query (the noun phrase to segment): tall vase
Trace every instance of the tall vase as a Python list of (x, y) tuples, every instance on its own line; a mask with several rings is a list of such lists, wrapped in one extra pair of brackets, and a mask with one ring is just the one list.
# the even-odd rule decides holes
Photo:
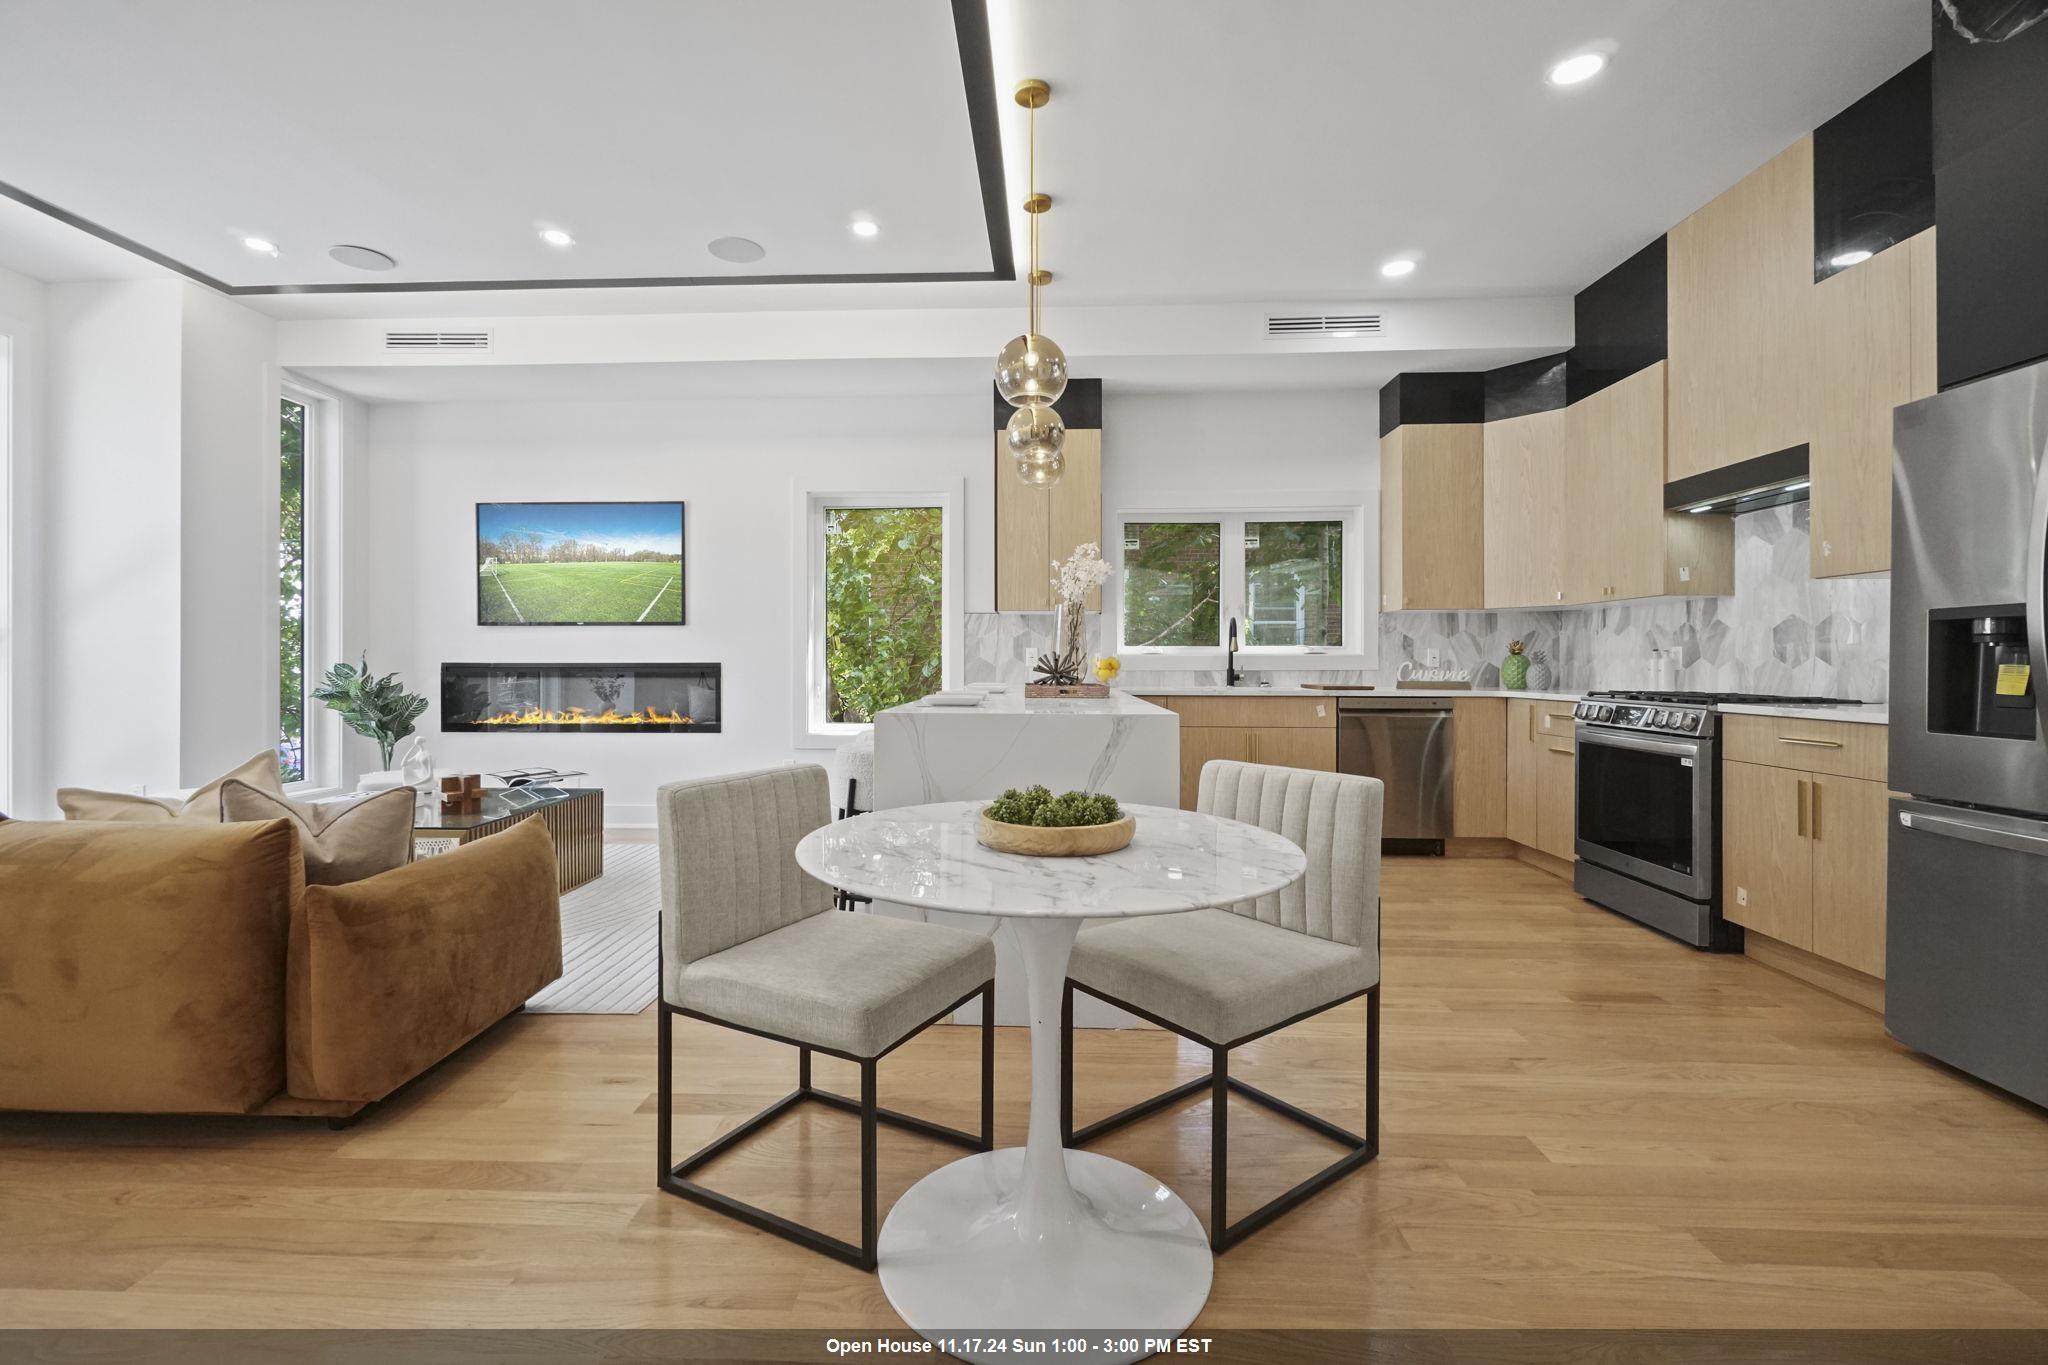
[(1085, 681), (1084, 674), (1090, 659), (1091, 653), (1085, 602), (1068, 602), (1063, 600), (1058, 604), (1056, 621), (1055, 652), (1062, 664), (1071, 671), (1075, 682)]

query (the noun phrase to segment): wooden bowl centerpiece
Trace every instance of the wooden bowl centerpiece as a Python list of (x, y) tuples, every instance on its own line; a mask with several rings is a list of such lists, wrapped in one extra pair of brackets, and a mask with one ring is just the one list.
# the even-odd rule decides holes
[(1099, 856), (1127, 847), (1135, 832), (1135, 817), (1124, 815), (1113, 798), (1074, 791), (1055, 798), (1043, 785), (1024, 790), (1008, 789), (980, 813), (978, 839), (981, 844), (1002, 853), (1041, 857)]

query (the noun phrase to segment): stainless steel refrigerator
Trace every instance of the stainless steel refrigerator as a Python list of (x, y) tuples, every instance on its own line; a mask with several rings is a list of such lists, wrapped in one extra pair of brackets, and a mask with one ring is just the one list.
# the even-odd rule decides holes
[(1894, 792), (1888, 845), (1887, 1028), (1899, 1041), (2037, 1104), (2048, 1104), (2048, 750), (2036, 704), (2038, 686), (2048, 679), (2048, 582), (2048, 364), (1985, 378), (1896, 409), (1893, 501), (1892, 666), (1889, 778)]

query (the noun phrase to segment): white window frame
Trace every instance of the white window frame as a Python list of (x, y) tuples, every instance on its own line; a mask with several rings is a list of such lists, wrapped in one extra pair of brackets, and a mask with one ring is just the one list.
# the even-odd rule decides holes
[[(1318, 672), (1377, 669), (1378, 599), (1377, 494), (1357, 490), (1315, 493), (1161, 494), (1130, 497), (1107, 520), (1104, 545), (1116, 569), (1111, 587), (1105, 589), (1106, 632), (1124, 669), (1138, 672), (1220, 670), (1226, 666), (1228, 621), (1237, 617), (1242, 635), (1245, 610), (1244, 528), (1246, 522), (1284, 520), (1334, 520), (1343, 522), (1344, 645), (1334, 649), (1311, 646), (1241, 646), (1236, 660), (1240, 671), (1280, 670)], [(1214, 521), (1221, 525), (1219, 639), (1214, 645), (1129, 647), (1123, 646), (1124, 526), (1131, 521)], [(1368, 549), (1367, 528), (1375, 531)]]
[[(303, 711), (305, 752), (304, 779), (284, 786), (287, 794), (303, 799), (339, 793), (343, 785), (344, 730), (340, 715), (311, 699), (311, 687), (324, 674), (327, 663), (341, 658), (341, 615), (342, 403), (337, 395), (294, 378), (280, 381), (278, 397), (305, 406), (305, 580), (304, 629), (305, 671), (308, 699)], [(281, 500), (281, 488), (272, 495), (273, 510)], [(273, 544), (282, 528), (273, 524)], [(273, 460), (273, 489), (278, 474)], [(273, 694), (279, 680), (273, 672)]]
[(21, 810), (16, 801), (19, 759), (14, 740), (17, 666), (21, 607), (15, 596), (13, 562), (19, 550), (16, 539), (23, 529), (16, 517), (17, 503), (13, 432), (17, 419), (15, 401), (15, 348), (12, 324), (0, 316), (0, 803), (0, 810)]
[(942, 519), (942, 688), (951, 689), (960, 686), (964, 629), (963, 590), (965, 481), (959, 479), (935, 488), (838, 491), (795, 490), (798, 541), (796, 559), (795, 636), (797, 688), (794, 745), (799, 748), (834, 748), (850, 737), (871, 730), (871, 723), (832, 722), (826, 718), (824, 538), (826, 512), (846, 508), (940, 507)]

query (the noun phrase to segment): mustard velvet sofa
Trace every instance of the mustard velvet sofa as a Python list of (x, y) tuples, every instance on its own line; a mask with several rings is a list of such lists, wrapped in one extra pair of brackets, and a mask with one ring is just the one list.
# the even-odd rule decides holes
[(543, 822), (531, 820), (448, 853), (346, 885), (306, 887), (296, 830), (281, 820), (222, 824), (0, 821), (0, 1109), (137, 1113), (285, 1114), (349, 1118), (461, 1047), (562, 974), (560, 914), (553, 842)]

